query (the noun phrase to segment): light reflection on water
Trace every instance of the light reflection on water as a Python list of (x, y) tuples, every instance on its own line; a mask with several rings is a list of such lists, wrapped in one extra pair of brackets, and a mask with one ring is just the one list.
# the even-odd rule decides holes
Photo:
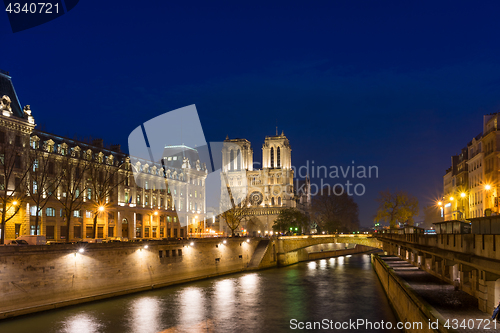
[(396, 321), (371, 265), (369, 255), (355, 255), (351, 257), (342, 257), (318, 260), (277, 269), (271, 269), (255, 272), (238, 274), (195, 282), (72, 307), (35, 314), (0, 322), (0, 333), (42, 332), (59, 333), (101, 332), (105, 333), (204, 332), (290, 332), (290, 319), (302, 321), (319, 321), (326, 319), (337, 321), (362, 318), (372, 321)]
[(96, 318), (91, 315), (93, 314), (85, 313), (80, 313), (70, 316), (62, 321), (62, 332), (73, 333), (82, 333), (95, 332), (99, 332), (102, 325), (98, 322)]
[(149, 297), (141, 297), (131, 301), (128, 310), (130, 316), (128, 319), (129, 325), (134, 332), (148, 333), (149, 332), (159, 332), (161, 329), (160, 317), (161, 315), (161, 303), (157, 297)]

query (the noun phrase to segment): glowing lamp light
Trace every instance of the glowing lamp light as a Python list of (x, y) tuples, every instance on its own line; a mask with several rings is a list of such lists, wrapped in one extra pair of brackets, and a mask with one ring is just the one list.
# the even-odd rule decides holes
[(454, 199), (454, 197), (450, 197), (450, 201), (453, 201)]
[(463, 198), (467, 195), (463, 192), (461, 194), (462, 199)]
[(156, 211), (155, 210), (154, 215), (158, 215), (158, 211)]
[(443, 203), (440, 201), (438, 203), (439, 206), (442, 206)]
[(98, 209), (101, 213), (102, 212), (105, 210), (105, 207), (101, 205), (101, 207), (100, 205)]
[(84, 251), (83, 247), (82, 249), (81, 247), (78, 251), (79, 253), (83, 253)]
[(190, 246), (193, 246), (194, 244), (194, 242), (192, 242), (191, 241)]
[(144, 249), (147, 249), (148, 247), (148, 245), (146, 245), (145, 244)]
[(486, 190), (490, 190), (491, 188), (491, 186), (490, 185), (486, 185), (485, 188)]
[(14, 201), (13, 202), (12, 204), (15, 206), (18, 205), (18, 201), (16, 200)]
[(225, 241), (224, 239), (223, 244), (226, 244), (226, 240)]
[(245, 240), (248, 242), (250, 242), (250, 239)]

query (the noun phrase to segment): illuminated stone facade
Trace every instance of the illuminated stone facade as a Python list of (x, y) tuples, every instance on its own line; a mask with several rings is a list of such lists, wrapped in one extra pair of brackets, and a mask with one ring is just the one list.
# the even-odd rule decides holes
[[(21, 158), (11, 177), (0, 177), (0, 191), (12, 191), (7, 204), (7, 218), (15, 212), (13, 217), (5, 223), (5, 239), (14, 239), (19, 235), (35, 234), (35, 225), (36, 205), (33, 201), (33, 197), (20, 195), (26, 189), (36, 191), (39, 184), (30, 179), (28, 170), (35, 167), (34, 162), (27, 159), (31, 151), (38, 150), (54, 164), (49, 177), (60, 177), (64, 161), (76, 164), (82, 162), (102, 165), (102, 169), (110, 169), (113, 174), (113, 185), (103, 204), (103, 211), (97, 214), (97, 222), (94, 229), (94, 215), (96, 211), (95, 196), (85, 180), (77, 190), (81, 202), (71, 216), (69, 226), (58, 198), (68, 195), (60, 186), (54, 189), (39, 188), (49, 198), (39, 213), (38, 234), (45, 235), (49, 241), (66, 241), (67, 227), (70, 241), (113, 238), (142, 238), (151, 239), (188, 237), (187, 233), (202, 233), (202, 223), (205, 218), (205, 189), (206, 167), (196, 160), (195, 155), (183, 156), (183, 163), (179, 165), (170, 163), (153, 163), (132, 158), (121, 152), (119, 144), (104, 148), (102, 140), (94, 140), (90, 143), (62, 137), (35, 129), (35, 122), (29, 106), (21, 108), (9, 75), (0, 71), (0, 147), (5, 151), (0, 154), (0, 158), (7, 159), (6, 152), (7, 147), (15, 147), (16, 154)], [(20, 205), (18, 210), (13, 206), (12, 202)], [(22, 198), (19, 204), (16, 198)], [(86, 170), (82, 163), (81, 170)]]
[[(306, 208), (310, 202), (310, 195), (297, 195), (294, 189), (294, 173), (291, 163), (291, 148), (288, 140), (282, 131), (281, 135), (267, 136), (262, 147), (262, 169), (254, 169), (253, 152), (250, 141), (243, 139), (232, 139), (226, 138), (222, 151), (223, 171), (226, 174), (234, 196), (241, 199), (245, 194), (249, 196), (251, 208), (249, 213), (250, 217), (235, 231), (241, 235), (246, 234), (254, 236), (270, 234), (275, 220), (282, 209), (297, 207), (297, 203), (302, 203), (299, 208)], [(231, 234), (226, 224), (221, 222), (222, 231)], [(222, 193), (226, 192), (225, 182), (222, 181)]]

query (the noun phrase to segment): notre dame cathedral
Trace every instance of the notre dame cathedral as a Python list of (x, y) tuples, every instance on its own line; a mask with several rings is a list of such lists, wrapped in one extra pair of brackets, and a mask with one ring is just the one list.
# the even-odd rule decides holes
[[(281, 210), (294, 207), (304, 209), (310, 202), (309, 182), (306, 178), (306, 185), (299, 194), (294, 187), (294, 173), (291, 162), (291, 149), (289, 141), (283, 132), (279, 135), (277, 131), (276, 136), (266, 136), (262, 149), (262, 168), (254, 168), (253, 155), (253, 150), (249, 141), (245, 139), (225, 139), (222, 154), (223, 172), (226, 176), (234, 196), (240, 199), (246, 195), (249, 199), (250, 211), (248, 212), (249, 216), (239, 227), (236, 231), (239, 235), (262, 236), (273, 234), (272, 227)], [(226, 182), (222, 180), (221, 193), (227, 193)], [(227, 225), (221, 221), (221, 226), (224, 232), (230, 234)]]

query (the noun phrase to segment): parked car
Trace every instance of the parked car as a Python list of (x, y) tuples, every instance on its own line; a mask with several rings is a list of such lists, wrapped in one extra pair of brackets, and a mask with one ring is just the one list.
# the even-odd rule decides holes
[(23, 235), (18, 237), (17, 236), (16, 240), (22, 240), (26, 241), (29, 245), (47, 245), (46, 236), (42, 235)]
[(21, 239), (15, 239), (17, 240), (12, 240), (7, 243), (6, 245), (13, 246), (27, 246), (31, 245), (26, 241)]

